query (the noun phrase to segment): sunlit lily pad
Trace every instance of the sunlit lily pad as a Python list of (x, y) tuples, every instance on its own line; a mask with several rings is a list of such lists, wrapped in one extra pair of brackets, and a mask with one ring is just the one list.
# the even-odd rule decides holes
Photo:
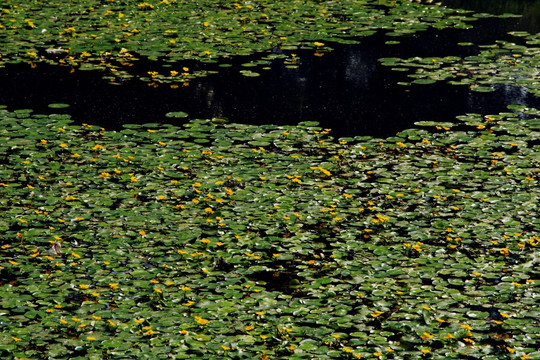
[(170, 112), (166, 114), (167, 117), (180, 118), (185, 118), (189, 115), (185, 112), (180, 111), (176, 112)]
[(67, 108), (71, 106), (69, 104), (61, 103), (52, 103), (48, 105), (49, 108), (58, 109)]
[(260, 74), (256, 72), (249, 70), (241, 70), (240, 73), (245, 76), (248, 77), (256, 77), (260, 76)]

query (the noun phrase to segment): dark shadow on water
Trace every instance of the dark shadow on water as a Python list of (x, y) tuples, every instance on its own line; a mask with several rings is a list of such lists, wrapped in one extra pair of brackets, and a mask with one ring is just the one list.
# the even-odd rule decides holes
[[(458, 46), (457, 42), (473, 42), (477, 44), (489, 44), (499, 39), (512, 39), (505, 33), (516, 29), (515, 19), (493, 20), (477, 20), (474, 30), (458, 30), (428, 31), (404, 38), (392, 38), (379, 34), (362, 40), (360, 45), (332, 45), (335, 49), (321, 57), (314, 56), (312, 51), (296, 51), (300, 67), (292, 69), (286, 67), (282, 60), (275, 60), (268, 70), (249, 68), (261, 73), (260, 77), (244, 77), (238, 72), (243, 69), (241, 64), (258, 59), (261, 55), (235, 59), (230, 68), (220, 69), (218, 74), (195, 80), (188, 87), (172, 89), (167, 84), (154, 89), (135, 79), (120, 85), (111, 85), (101, 79), (102, 74), (95, 71), (77, 71), (70, 73), (70, 68), (40, 65), (33, 70), (28, 64), (12, 65), (0, 70), (0, 104), (6, 104), (9, 109), (30, 108), (39, 113), (68, 112), (76, 122), (99, 125), (109, 129), (117, 129), (128, 123), (177, 122), (181, 120), (166, 118), (165, 113), (173, 111), (185, 111), (193, 118), (227, 117), (232, 122), (259, 124), (293, 125), (301, 121), (319, 121), (324, 128), (332, 128), (336, 136), (370, 135), (380, 137), (390, 136), (422, 120), (441, 121), (453, 121), (456, 115), (471, 112), (490, 114), (506, 111), (507, 104), (540, 105), (538, 99), (519, 88), (503, 87), (492, 93), (474, 93), (466, 87), (443, 84), (400, 86), (398, 82), (408, 80), (405, 74), (380, 66), (378, 60), (382, 57), (442, 56), (453, 55), (465, 56), (477, 53), (479, 48)], [(71, 104), (69, 109), (48, 109), (47, 104), (60, 102)], [(401, 40), (399, 45), (385, 45), (386, 40)], [(200, 64), (192, 68), (212, 68), (216, 65)], [(147, 66), (142, 62), (138, 67), (147, 70)]]

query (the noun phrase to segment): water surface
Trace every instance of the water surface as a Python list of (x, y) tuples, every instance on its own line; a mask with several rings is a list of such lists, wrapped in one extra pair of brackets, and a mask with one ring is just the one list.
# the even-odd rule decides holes
[[(405, 37), (391, 37), (381, 33), (362, 39), (359, 45), (330, 44), (335, 49), (321, 57), (314, 56), (313, 51), (294, 51), (299, 66), (293, 69), (286, 67), (282, 59), (273, 61), (268, 70), (254, 69), (262, 75), (258, 77), (245, 77), (240, 74), (244, 64), (259, 59), (262, 55), (232, 59), (230, 68), (219, 69), (219, 73), (195, 80), (187, 87), (173, 89), (165, 85), (154, 88), (138, 80), (131, 80), (119, 85), (110, 85), (98, 71), (72, 71), (67, 67), (58, 67), (42, 64), (34, 68), (26, 64), (10, 65), (0, 71), (0, 101), (10, 109), (31, 108), (40, 113), (54, 111), (46, 106), (51, 103), (69, 103), (71, 107), (62, 111), (70, 113), (76, 122), (100, 125), (108, 129), (120, 129), (126, 123), (179, 122), (184, 120), (167, 118), (164, 114), (174, 111), (185, 111), (193, 118), (227, 117), (231, 122), (258, 124), (295, 124), (301, 121), (319, 121), (324, 128), (332, 128), (337, 136), (367, 135), (378, 136), (389, 136), (422, 120), (452, 121), (456, 115), (471, 112), (486, 114), (503, 112), (508, 104), (539, 105), (538, 99), (526, 93), (523, 88), (501, 87), (491, 93), (476, 93), (463, 86), (442, 84), (403, 86), (397, 83), (408, 80), (405, 74), (393, 71), (379, 64), (378, 59), (382, 57), (444, 56), (451, 55), (466, 56), (478, 53), (478, 45), (492, 44), (496, 40), (519, 41), (506, 33), (515, 30), (524, 30), (523, 18), (506, 19), (480, 19), (474, 22), (474, 28), (466, 30), (430, 30)], [(192, 69), (217, 69), (213, 64), (192, 64)], [(160, 65), (141, 61), (137, 66), (145, 70)], [(384, 44), (390, 40), (399, 40), (401, 44), (393, 45)], [(459, 42), (472, 42), (476, 46), (459, 46)], [(460, 6), (460, 1), (445, 1)]]

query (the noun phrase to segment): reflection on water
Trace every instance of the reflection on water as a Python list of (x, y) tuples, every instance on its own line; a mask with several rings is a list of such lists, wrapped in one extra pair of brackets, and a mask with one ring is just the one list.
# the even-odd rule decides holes
[[(187, 87), (174, 90), (165, 85), (154, 89), (139, 81), (129, 81), (120, 86), (111, 85), (101, 79), (101, 73), (86, 71), (69, 72), (68, 68), (39, 65), (35, 70), (26, 64), (12, 65), (0, 71), (0, 103), (6, 104), (10, 109), (31, 108), (38, 112), (50, 112), (46, 104), (61, 102), (72, 104), (67, 110), (76, 121), (100, 125), (108, 129), (120, 128), (122, 124), (175, 121), (164, 116), (169, 111), (184, 111), (190, 114), (190, 118), (228, 117), (230, 121), (257, 124), (293, 124), (308, 120), (319, 121), (323, 127), (333, 129), (337, 136), (371, 135), (376, 136), (389, 136), (422, 120), (452, 121), (455, 116), (468, 112), (491, 114), (504, 111), (507, 104), (539, 105), (538, 99), (518, 88), (501, 86), (494, 93), (477, 93), (469, 91), (467, 87), (444, 84), (401, 86), (398, 82), (408, 80), (405, 74), (378, 65), (378, 58), (393, 56), (405, 57), (422, 56), (472, 55), (478, 52), (477, 46), (459, 47), (457, 42), (473, 42), (477, 44), (489, 44), (498, 39), (508, 38), (507, 31), (518, 30), (515, 19), (493, 20), (477, 20), (473, 30), (458, 30), (428, 31), (404, 38), (399, 45), (384, 45), (385, 41), (393, 39), (380, 34), (362, 40), (360, 45), (333, 45), (335, 50), (320, 57), (313, 56), (312, 51), (296, 51), (300, 67), (292, 69), (286, 67), (282, 60), (273, 61), (268, 70), (258, 70), (262, 75), (256, 78), (240, 76), (241, 65), (256, 57), (235, 59), (230, 68), (219, 69), (219, 74), (196, 80)], [(213, 65), (194, 64), (191, 68), (195, 70)]]

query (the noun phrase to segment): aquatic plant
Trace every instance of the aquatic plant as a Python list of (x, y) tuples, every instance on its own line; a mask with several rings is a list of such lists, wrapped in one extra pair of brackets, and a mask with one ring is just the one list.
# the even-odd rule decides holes
[(512, 111), (486, 116), (470, 114), (459, 117), (457, 124), (426, 122), (386, 139), (363, 137), (333, 139), (330, 131), (310, 122), (287, 127), (238, 125), (208, 120), (194, 120), (181, 127), (155, 124), (127, 125), (124, 131), (109, 131), (93, 125), (75, 125), (67, 115), (34, 115), (30, 110), (0, 111), (0, 279), (0, 306), (3, 317), (0, 329), (1, 358), (68, 358), (75, 359), (132, 358), (234, 358), (291, 359), (366, 358), (525, 359), (538, 357), (538, 248), (540, 224), (538, 216), (540, 166), (538, 157), (540, 124), (537, 110), (513, 107)]
[[(170, 0), (142, 2), (130, 0), (122, 1), (107, 1), (89, 0), (65, 3), (65, 1), (27, 2), (8, 0), (3, 2), (0, 23), (1, 64), (28, 62), (34, 63), (45, 62), (81, 70), (100, 69), (111, 82), (135, 76), (153, 85), (163, 83), (179, 86), (186, 85), (195, 77), (204, 76), (207, 72), (190, 70), (192, 61), (219, 62), (232, 56), (260, 53), (264, 56), (272, 49), (287, 62), (292, 60), (289, 52), (301, 48), (313, 49), (317, 57), (332, 49), (328, 42), (356, 43), (358, 38), (370, 35), (381, 29), (386, 29), (390, 35), (409, 34), (429, 28), (468, 28), (475, 18), (464, 11), (450, 9), (439, 5), (405, 1), (358, 1), (348, 0), (336, 2), (288, 1), (272, 1), (226, 2), (214, 0), (188, 1)], [(155, 62), (155, 68), (137, 68), (137, 61), (141, 57)], [(256, 72), (246, 69), (245, 76), (256, 76)]]

